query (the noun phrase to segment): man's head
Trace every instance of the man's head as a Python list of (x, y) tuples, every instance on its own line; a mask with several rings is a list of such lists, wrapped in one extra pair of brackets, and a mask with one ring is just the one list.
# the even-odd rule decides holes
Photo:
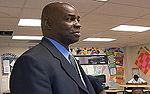
[(144, 94), (143, 89), (139, 87), (136, 87), (132, 89), (132, 94)]
[(65, 46), (70, 46), (68, 45), (78, 41), (80, 36), (80, 29), (81, 25), (79, 23), (80, 16), (79, 13), (75, 7), (67, 3), (66, 3), (54, 2), (56, 3), (51, 3), (47, 5), (43, 8), (41, 19), (41, 24), (43, 35), (44, 36), (51, 38), (57, 41)]
[(134, 75), (134, 79), (137, 81), (139, 78), (139, 76), (138, 75)]

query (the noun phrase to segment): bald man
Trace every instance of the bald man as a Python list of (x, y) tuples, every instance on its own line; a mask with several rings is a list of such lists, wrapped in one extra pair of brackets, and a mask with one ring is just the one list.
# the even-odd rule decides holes
[[(76, 62), (74, 58), (69, 51), (69, 45), (78, 41), (80, 36), (80, 28), (81, 26), (79, 22), (80, 20), (80, 16), (78, 10), (73, 6), (69, 4), (65, 3), (54, 2), (49, 4), (45, 6), (42, 12), (41, 21), (41, 25), (43, 36), (44, 36), (40, 43), (34, 47), (30, 49), (21, 55), (17, 60), (13, 68), (10, 79), (10, 88), (11, 94), (95, 94), (95, 92), (92, 86), (83, 70), (80, 65)], [(72, 57), (74, 61), (71, 61), (70, 57)]]

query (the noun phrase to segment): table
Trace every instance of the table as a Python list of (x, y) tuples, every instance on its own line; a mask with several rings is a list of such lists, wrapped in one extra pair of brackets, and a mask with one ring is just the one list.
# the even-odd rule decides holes
[(150, 87), (150, 85), (146, 85), (138, 84), (136, 85), (119, 85), (122, 87), (127, 87), (125, 88), (130, 87)]
[(119, 92), (123, 92), (125, 90), (117, 89), (109, 89), (104, 91), (108, 94), (118, 94)]
[[(131, 87), (141, 87), (146, 88), (150, 88), (150, 85), (144, 85), (140, 84), (134, 85), (136, 84), (132, 85), (131, 84), (129, 85), (121, 85), (119, 86), (124, 88), (124, 94), (125, 94), (126, 90), (126, 88)], [(150, 91), (149, 89), (148, 91)]]
[(110, 89), (106, 89), (105, 92), (108, 94), (118, 94), (119, 92), (123, 92), (124, 90), (123, 89), (113, 88), (108, 88)]
[[(117, 94), (119, 92), (123, 92), (123, 90), (113, 89), (109, 89), (104, 91), (108, 94)], [(1, 93), (3, 94), (10, 94), (10, 92), (11, 91), (7, 90), (3, 92)]]

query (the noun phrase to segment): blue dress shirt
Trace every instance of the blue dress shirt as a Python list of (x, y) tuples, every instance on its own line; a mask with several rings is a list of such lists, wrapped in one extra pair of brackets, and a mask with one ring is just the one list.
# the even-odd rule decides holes
[(61, 53), (69, 62), (71, 65), (71, 63), (68, 57), (69, 57), (70, 53), (71, 54), (66, 48), (56, 41), (50, 38), (46, 37), (54, 46), (58, 49)]

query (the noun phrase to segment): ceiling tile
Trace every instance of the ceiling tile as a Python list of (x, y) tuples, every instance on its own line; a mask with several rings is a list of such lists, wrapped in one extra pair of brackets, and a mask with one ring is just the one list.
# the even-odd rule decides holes
[(27, 1), (24, 7), (27, 8), (31, 8), (42, 9), (46, 4), (50, 3), (50, 0), (27, 0)]
[(41, 16), (41, 10), (39, 9), (32, 9), (24, 8), (22, 11), (21, 16), (19, 17), (24, 18), (37, 19), (38, 17), (38, 20)]
[(14, 26), (8, 26), (10, 25), (5, 26), (7, 25), (3, 26), (5, 25), (0, 25), (0, 31), (13, 30), (14, 28)]
[(149, 26), (150, 28), (150, 18), (148, 19), (143, 19), (145, 18), (141, 19), (136, 19), (132, 21), (130, 21), (126, 24), (134, 25), (147, 26)]
[(125, 4), (133, 6), (137, 6), (141, 7), (150, 8), (150, 0), (110, 0), (110, 2), (116, 3)]
[(40, 27), (18, 27), (14, 30), (14, 32), (15, 30), (14, 35), (42, 35), (42, 32)]
[[(73, 4), (78, 10), (79, 8), (79, 12), (83, 12), (87, 14), (91, 13), (93, 11), (99, 7), (100, 6), (104, 4), (104, 2), (97, 2), (93, 0), (70, 0), (70, 4)], [(65, 0), (63, 0), (61, 0), (63, 1)], [(69, 0), (66, 0), (67, 1)]]
[(0, 0), (0, 7), (8, 7), (12, 8), (13, 7), (17, 7), (21, 8), (24, 4), (25, 0)]
[(96, 14), (91, 14), (87, 15), (87, 16), (83, 18), (83, 22), (84, 21), (88, 20), (90, 22), (97, 23), (101, 23), (114, 24), (121, 24), (129, 21), (133, 19), (134, 18), (128, 17), (124, 17), (114, 16), (106, 15), (102, 15), (98, 14), (100, 15)]
[(125, 5), (116, 4), (110, 3), (106, 3), (106, 4), (93, 12), (93, 14), (103, 14), (112, 15), (126, 17), (132, 17), (136, 18), (144, 15), (148, 13), (150, 13), (150, 9), (136, 7)]
[(11, 17), (16, 18), (14, 17), (19, 17), (21, 10), (21, 8), (12, 8), (4, 7), (0, 7), (0, 14), (1, 16), (0, 17)]
[(18, 20), (18, 18), (0, 18), (0, 25), (3, 26), (3, 25), (5, 26), (9, 25), (7, 26), (15, 26), (17, 24)]
[(110, 28), (114, 26), (115, 25), (110, 24), (98, 23), (86, 22), (86, 24), (82, 25), (81, 32), (82, 36), (80, 37), (83, 38), (93, 36), (96, 34), (103, 32), (105, 32), (109, 30)]
[(146, 15), (139, 18), (143, 18), (149, 20), (150, 20), (150, 13)]

